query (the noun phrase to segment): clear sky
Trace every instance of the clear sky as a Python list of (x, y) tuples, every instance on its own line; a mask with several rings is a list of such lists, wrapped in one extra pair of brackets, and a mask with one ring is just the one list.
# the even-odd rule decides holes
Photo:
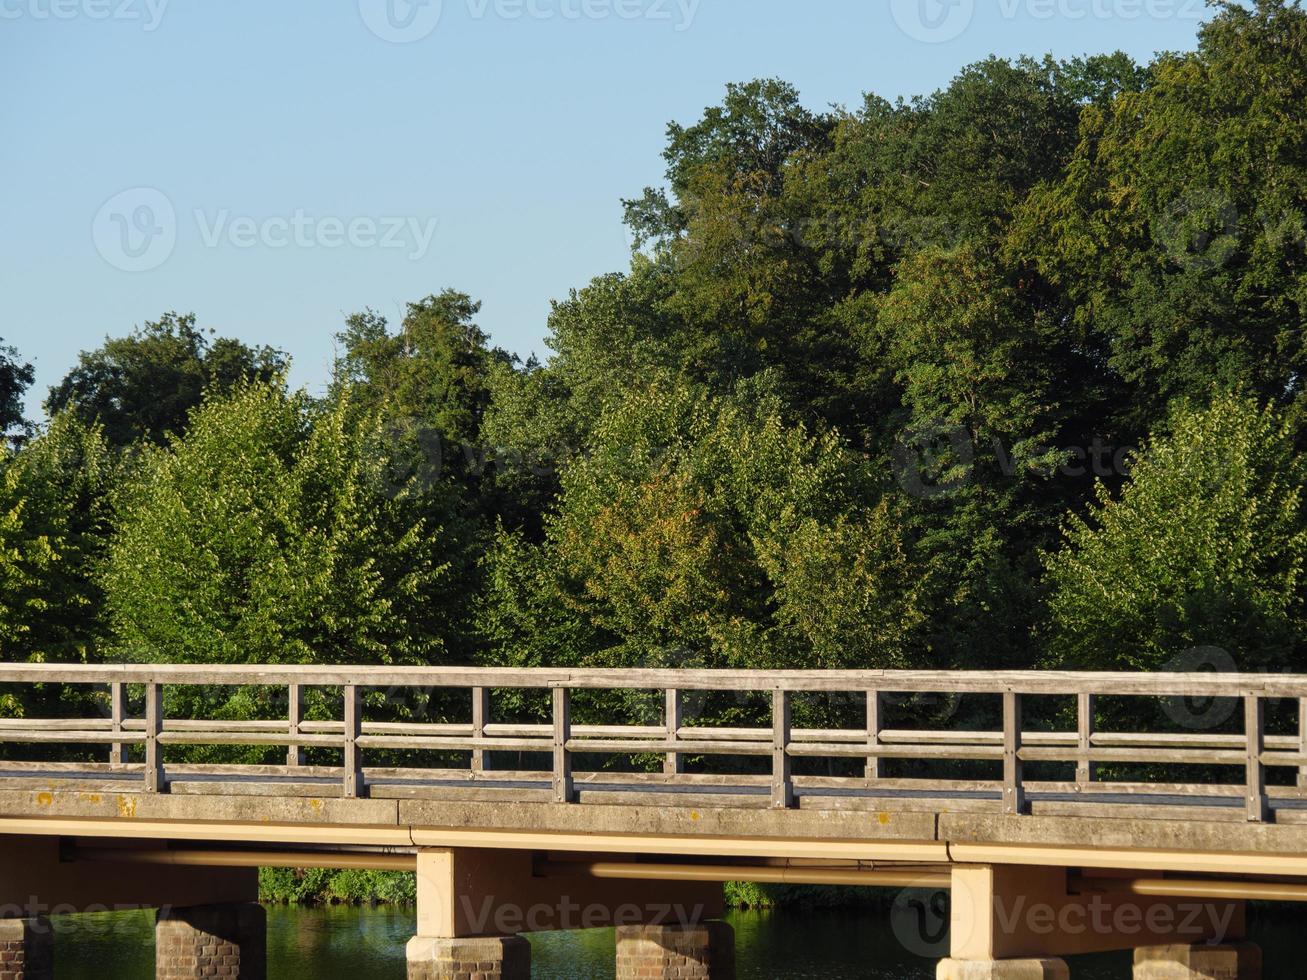
[(629, 251), (619, 200), (661, 180), (664, 127), (669, 120), (691, 122), (734, 81), (774, 75), (796, 84), (808, 106), (856, 105), (868, 90), (889, 97), (934, 91), (966, 64), (993, 53), (1074, 55), (1123, 49), (1142, 61), (1158, 50), (1191, 48), (1205, 8), (1200, 0), (425, 0), (0, 0), (0, 335), (38, 368), (29, 415), (84, 350), (168, 310), (196, 312), (202, 325), (293, 354), (292, 383), (320, 391), (331, 356), (331, 337), (347, 313), (369, 306), (397, 321), (406, 303), (452, 285), (485, 302), (479, 321), (497, 343), (521, 353), (542, 352), (549, 302), (598, 274), (626, 267)]

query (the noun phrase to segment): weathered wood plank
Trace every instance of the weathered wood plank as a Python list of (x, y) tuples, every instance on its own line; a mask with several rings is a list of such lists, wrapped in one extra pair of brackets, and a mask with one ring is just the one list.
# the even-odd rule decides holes
[(1003, 804), (1005, 813), (1022, 814), (1027, 812), (1022, 762), (1022, 695), (1012, 690), (1003, 693), (1003, 748), (1002, 752), (1003, 766)]
[(1019, 671), (749, 671), (610, 669), (387, 667), (321, 667), (290, 665), (72, 665), (0, 664), (0, 683), (79, 683), (101, 685), (108, 683), (255, 686), (283, 687), (295, 682), (307, 686), (344, 687), (354, 684), (370, 688), (470, 688), (474, 687), (663, 690), (771, 691), (778, 687), (793, 692), (808, 691), (855, 692), (873, 689), (911, 693), (1005, 693), (1064, 695), (1086, 692), (1102, 695), (1244, 697), (1255, 692), (1265, 697), (1307, 697), (1307, 675)]
[(790, 745), (792, 714), (791, 695), (789, 691), (777, 688), (773, 693), (772, 713), (773, 717), (771, 804), (773, 808), (784, 809), (792, 808), (795, 800)]
[(552, 773), (554, 801), (560, 803), (571, 803), (575, 801), (575, 793), (572, 769), (573, 760), (567, 745), (571, 739), (571, 712), (570, 691), (564, 687), (555, 687), (552, 692), (553, 730), (552, 748), (553, 752), (553, 764)]

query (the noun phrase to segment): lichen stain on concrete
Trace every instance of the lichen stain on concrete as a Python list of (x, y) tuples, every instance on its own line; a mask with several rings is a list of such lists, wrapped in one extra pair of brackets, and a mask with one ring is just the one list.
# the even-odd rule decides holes
[(37, 794), (36, 799), (37, 804), (43, 806), (49, 806), (53, 804), (54, 798), (52, 793), (48, 792), (41, 792)]
[(889, 814), (885, 812), (879, 812), (877, 815), (877, 819), (881, 826), (889, 825), (891, 818)]
[(81, 800), (93, 804), (97, 804), (102, 802), (102, 796), (99, 794), (90, 794), (84, 793), (79, 795)]
[(691, 821), (698, 821), (702, 819), (698, 811), (691, 811), (690, 816)]
[(137, 808), (137, 800), (133, 797), (121, 795), (117, 799), (117, 805), (119, 816), (125, 818), (134, 818)]
[(323, 801), (319, 799), (310, 799), (309, 806), (315, 811), (321, 812), (323, 806)]

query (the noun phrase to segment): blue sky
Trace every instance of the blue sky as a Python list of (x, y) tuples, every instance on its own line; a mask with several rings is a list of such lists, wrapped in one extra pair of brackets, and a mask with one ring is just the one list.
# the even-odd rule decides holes
[(406, 302), (453, 285), (484, 301), (480, 324), (512, 351), (542, 353), (549, 303), (598, 274), (625, 267), (629, 253), (619, 200), (661, 180), (664, 127), (669, 120), (691, 122), (734, 81), (776, 75), (796, 84), (808, 106), (855, 105), (868, 90), (890, 97), (932, 91), (968, 63), (993, 53), (1074, 55), (1122, 49), (1143, 60), (1159, 49), (1190, 49), (1204, 10), (1200, 0), (432, 0), (416, 6), (398, 0), (0, 0), (0, 202), (0, 335), (38, 368), (30, 415), (82, 351), (168, 310), (192, 311), (221, 333), (290, 351), (293, 383), (320, 391), (331, 356), (331, 337), (347, 313), (369, 306), (397, 321)]

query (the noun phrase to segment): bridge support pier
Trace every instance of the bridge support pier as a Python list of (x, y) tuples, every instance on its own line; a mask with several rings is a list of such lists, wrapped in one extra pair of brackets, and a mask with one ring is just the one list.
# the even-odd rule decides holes
[(11, 980), (53, 980), (53, 934), (50, 921), (42, 916), (37, 918), (0, 920), (0, 977)]
[(1068, 869), (1054, 866), (956, 865), (952, 871), (950, 957), (938, 966), (937, 980), (1066, 980), (1069, 971), (1061, 956), (1129, 949), (1136, 950), (1134, 980), (1260, 980), (1260, 955), (1241, 946), (1204, 946), (1199, 943), (1233, 943), (1244, 935), (1244, 902), (1219, 899), (1154, 898), (1132, 894), (1113, 871), (1072, 876)]
[(1063, 960), (1055, 958), (1021, 959), (974, 961), (948, 959), (942, 960), (937, 967), (936, 980), (1069, 980), (1068, 966)]
[(734, 930), (727, 922), (709, 921), (695, 925), (661, 925), (625, 926), (617, 928), (616, 967), (616, 980), (679, 978), (687, 980), (735, 980)]
[(1134, 953), (1134, 980), (1262, 980), (1262, 953), (1260, 947), (1252, 943), (1238, 943), (1229, 945), (1175, 945), (1138, 948)]
[(531, 951), (528, 941), (519, 936), (439, 939), (414, 936), (407, 945), (407, 980), (446, 980), (450, 978), (477, 977), (487, 980), (530, 980)]
[(241, 903), (160, 910), (156, 923), (156, 980), (194, 980), (212, 977), (227, 980), (266, 980), (266, 912), (259, 904)]

